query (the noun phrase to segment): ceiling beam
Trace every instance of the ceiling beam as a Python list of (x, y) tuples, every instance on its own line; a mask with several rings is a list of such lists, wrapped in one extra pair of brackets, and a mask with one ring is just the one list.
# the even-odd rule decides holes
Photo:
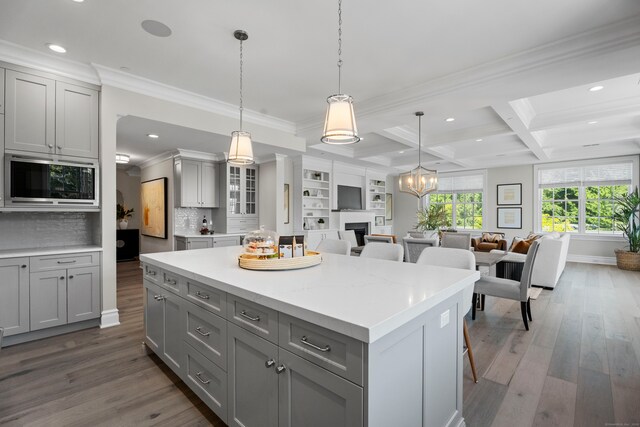
[(601, 120), (609, 118), (622, 117), (631, 117), (640, 115), (640, 100), (637, 96), (617, 100), (589, 105), (569, 110), (561, 111), (555, 111), (536, 114), (532, 120), (528, 130), (533, 131), (564, 127), (568, 124), (577, 123), (585, 123), (594, 120)]
[(532, 119), (535, 115), (533, 108), (527, 99), (506, 102), (495, 103), (491, 105), (494, 110), (541, 162), (550, 160), (542, 146), (544, 134), (533, 135), (529, 129), (529, 125)]

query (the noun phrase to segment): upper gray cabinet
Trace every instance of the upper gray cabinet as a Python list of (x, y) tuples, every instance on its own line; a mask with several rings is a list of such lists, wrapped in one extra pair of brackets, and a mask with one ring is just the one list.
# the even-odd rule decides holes
[(62, 155), (92, 158), (98, 158), (98, 100), (98, 91), (62, 82), (56, 82), (56, 153)]
[(0, 114), (4, 114), (5, 108), (5, 95), (4, 84), (3, 84), (5, 80), (5, 69), (1, 68), (0, 69)]
[(210, 162), (204, 162), (196, 160), (177, 158), (175, 161), (175, 172), (176, 206), (181, 207), (191, 207), (214, 208), (219, 206), (219, 198), (217, 188), (217, 165)]
[(99, 154), (98, 147), (98, 112), (99, 94), (96, 90), (14, 70), (6, 70), (5, 85), (6, 89), (5, 100), (6, 130), (5, 149), (36, 153), (54, 154), (64, 156), (98, 159)]
[(6, 101), (5, 112), (5, 149), (42, 153), (55, 153), (55, 81), (53, 80), (11, 70), (7, 70), (5, 82), (6, 92), (5, 97)]

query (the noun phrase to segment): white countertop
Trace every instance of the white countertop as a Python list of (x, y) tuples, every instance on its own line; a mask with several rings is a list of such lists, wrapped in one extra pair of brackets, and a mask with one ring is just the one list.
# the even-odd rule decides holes
[(0, 250), (0, 259), (9, 258), (31, 256), (56, 255), (58, 254), (79, 253), (88, 252), (103, 251), (102, 247), (95, 245), (84, 245), (82, 246), (47, 247), (41, 248), (16, 249)]
[(248, 233), (221, 233), (207, 234), (203, 235), (198, 232), (191, 232), (187, 233), (178, 233), (174, 234), (175, 237), (194, 238), (199, 238), (228, 237), (233, 237), (246, 235)]
[(190, 251), (169, 252), (140, 255), (141, 260), (199, 282), (366, 342), (373, 342), (422, 314), (468, 286), (472, 286), (480, 277), (479, 272), (339, 255), (325, 254), (320, 265), (305, 269), (286, 271), (252, 271), (239, 268), (237, 259), (242, 247), (225, 247)]

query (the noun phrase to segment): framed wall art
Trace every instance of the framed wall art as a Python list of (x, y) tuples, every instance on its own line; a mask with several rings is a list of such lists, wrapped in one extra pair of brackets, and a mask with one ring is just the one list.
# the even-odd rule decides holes
[(497, 205), (522, 205), (522, 186), (521, 182), (516, 184), (505, 184), (497, 185)]
[(384, 226), (385, 224), (385, 217), (383, 216), (375, 216), (375, 226)]
[(522, 229), (522, 207), (515, 207), (505, 208), (497, 207), (497, 215), (498, 219), (497, 224), (498, 228), (513, 229)]
[(142, 216), (141, 234), (146, 236), (164, 239), (167, 239), (167, 177), (141, 182), (141, 194)]

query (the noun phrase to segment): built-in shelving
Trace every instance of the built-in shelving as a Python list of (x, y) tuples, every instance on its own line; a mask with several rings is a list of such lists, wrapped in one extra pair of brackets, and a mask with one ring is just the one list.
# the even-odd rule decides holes
[(329, 227), (330, 202), (330, 193), (331, 189), (330, 182), (330, 172), (304, 168), (302, 171), (303, 176), (302, 179), (302, 224), (304, 230), (325, 229)]

